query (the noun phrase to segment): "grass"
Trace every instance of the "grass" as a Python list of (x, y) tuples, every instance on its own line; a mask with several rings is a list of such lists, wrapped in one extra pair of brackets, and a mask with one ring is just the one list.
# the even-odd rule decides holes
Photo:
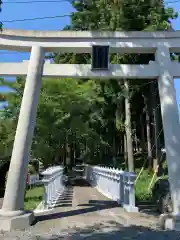
[(36, 208), (38, 204), (42, 201), (44, 192), (44, 190), (43, 186), (37, 186), (39, 187), (35, 187), (31, 189), (27, 189), (24, 202), (24, 206), (25, 210), (32, 210)]
[[(135, 190), (136, 200), (138, 201), (151, 200), (152, 198), (152, 193), (150, 189), (150, 191), (148, 190), (149, 186), (150, 183), (153, 176), (153, 173), (148, 171), (149, 170), (143, 170), (143, 171), (135, 186)], [(138, 170), (137, 173), (138, 176), (138, 172), (141, 170)]]

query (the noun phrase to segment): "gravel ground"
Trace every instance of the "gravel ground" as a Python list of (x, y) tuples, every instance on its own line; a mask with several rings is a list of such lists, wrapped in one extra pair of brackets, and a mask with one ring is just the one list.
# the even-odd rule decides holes
[(0, 232), (0, 240), (30, 240), (56, 240), (60, 239), (71, 240), (94, 240), (98, 239), (109, 240), (128, 240), (132, 239), (143, 240), (164, 240), (162, 239), (180, 240), (180, 235), (178, 232), (170, 231), (162, 231), (158, 229), (157, 224), (158, 218), (149, 214), (144, 214), (140, 213), (132, 214), (127, 213), (115, 203), (109, 200), (100, 194), (94, 189), (88, 186), (80, 187), (76, 186), (76, 187), (68, 189), (66, 196), (61, 198), (59, 202), (59, 206), (51, 212), (37, 215), (38, 222), (25, 231)]
[(144, 226), (125, 226), (115, 221), (111, 220), (112, 221), (105, 221), (97, 222), (93, 224), (80, 224), (77, 221), (77, 226), (74, 227), (64, 228), (61, 229), (61, 227), (55, 226), (52, 228), (47, 229), (43, 231), (34, 231), (34, 229), (29, 229), (25, 232), (21, 232), (15, 231), (17, 232), (4, 233), (0, 233), (0, 239), (11, 240), (19, 239), (26, 240), (56, 240), (60, 239), (71, 240), (83, 240), (81, 239), (88, 240), (86, 239), (93, 240), (97, 239), (110, 240), (126, 240), (130, 239), (145, 240), (153, 240), (151, 239), (158, 240), (169, 239), (176, 240), (180, 239), (180, 236), (178, 232), (163, 232), (156, 229), (143, 227)]

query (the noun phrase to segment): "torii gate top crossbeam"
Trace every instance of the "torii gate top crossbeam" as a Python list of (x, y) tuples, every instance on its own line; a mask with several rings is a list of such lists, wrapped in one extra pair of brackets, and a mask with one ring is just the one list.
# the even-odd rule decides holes
[(109, 45), (111, 53), (115, 52), (128, 53), (154, 53), (157, 47), (162, 45), (168, 47), (171, 52), (180, 52), (180, 31), (172, 32), (130, 32), (107, 32), (95, 31), (97, 32), (89, 31), (41, 31), (21, 30), (17, 30), (3, 29), (0, 35), (0, 49), (12, 50), (19, 51), (30, 51), (32, 46), (40, 46), (44, 48), (46, 52), (50, 52), (54, 51), (63, 52), (86, 53), (91, 53), (92, 45)]

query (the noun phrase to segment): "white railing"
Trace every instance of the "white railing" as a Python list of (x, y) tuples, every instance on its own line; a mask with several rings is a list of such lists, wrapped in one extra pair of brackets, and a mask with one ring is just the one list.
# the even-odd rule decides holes
[(61, 194), (62, 194), (64, 190), (63, 177), (63, 167), (59, 166), (53, 166), (55, 167), (50, 167), (40, 174), (44, 175), (43, 176), (42, 182), (44, 185), (44, 196), (43, 203), (44, 209), (47, 209), (55, 207), (57, 201), (60, 195)]
[(85, 173), (85, 177), (88, 182), (100, 192), (107, 197), (115, 201), (116, 201), (120, 204), (129, 212), (136, 212), (139, 210), (138, 209), (135, 205), (135, 194), (134, 183), (136, 175), (134, 173), (126, 172), (113, 168), (102, 167), (86, 165)]

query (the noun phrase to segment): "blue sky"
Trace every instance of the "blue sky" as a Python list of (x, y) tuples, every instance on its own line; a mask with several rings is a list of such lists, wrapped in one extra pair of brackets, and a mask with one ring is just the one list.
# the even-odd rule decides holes
[[(31, 1), (29, 0), (4, 0), (2, 7), (2, 11), (0, 14), (0, 21), (5, 21), (20, 19), (35, 18), (40, 17), (64, 15), (71, 13), (73, 9), (70, 2), (61, 0), (57, 3), (50, 2), (44, 3), (31, 3), (27, 4), (9, 3), (5, 3), (9, 1), (13, 2), (18, 1)], [(69, 17), (62, 17), (64, 18), (59, 18), (39, 20), (34, 21), (12, 22), (8, 23), (4, 22), (3, 26), (4, 28), (19, 29), (26, 29), (26, 30), (30, 29), (39, 30), (59, 30), (69, 23)], [(12, 53), (4, 54), (0, 52), (0, 62), (20, 62), (23, 60), (29, 59), (29, 54), (23, 53), (16, 54)], [(180, 111), (180, 80), (176, 79), (175, 84), (177, 95), (177, 102)], [(167, 5), (170, 7), (174, 7), (175, 11), (180, 12), (180, 2), (176, 2)], [(180, 30), (180, 16), (178, 19), (173, 21), (173, 26), (175, 30)], [(176, 0), (167, 0), (164, 2), (172, 2)], [(4, 88), (0, 91), (5, 91), (8, 89)]]
[[(51, 0), (46, 3), (30, 3), (26, 4), (10, 3), (5, 3), (9, 1), (5, 0), (2, 6), (2, 11), (0, 14), (0, 21), (4, 22), (3, 24), (3, 28), (17, 29), (49, 30), (59, 30), (61, 29), (70, 22), (69, 17), (58, 18), (50, 19), (46, 19), (33, 21), (29, 21), (15, 22), (6, 23), (6, 21), (12, 20), (23, 19), (42, 17), (52, 16), (56, 16), (70, 14), (73, 10), (71, 3), (67, 1), (59, 0), (59, 2), (54, 3), (50, 3)], [(21, 61), (29, 59), (29, 54), (25, 53), (14, 53), (5, 51), (5, 53), (0, 52), (0, 62), (23, 62)], [(0, 91), (8, 91), (8, 87), (3, 87)], [(9, 0), (11, 2), (19, 1), (17, 0)], [(28, 0), (19, 0), (20, 1), (30, 1)], [(0, 107), (4, 104), (0, 105)]]

